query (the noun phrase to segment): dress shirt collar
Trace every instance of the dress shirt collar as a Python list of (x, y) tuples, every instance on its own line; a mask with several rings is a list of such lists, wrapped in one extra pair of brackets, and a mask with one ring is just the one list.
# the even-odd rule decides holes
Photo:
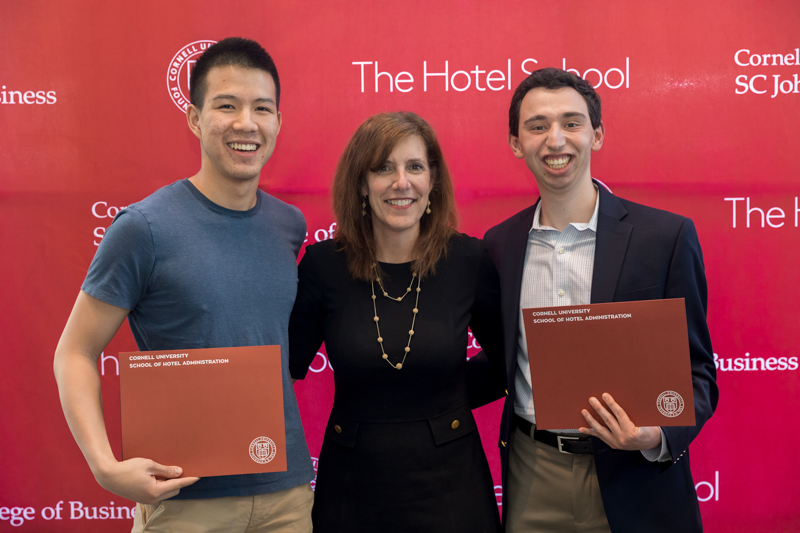
[[(593, 214), (589, 222), (587, 223), (569, 223), (579, 231), (583, 231), (589, 229), (596, 233), (599, 209), (600, 197), (597, 185), (593, 183), (594, 188), (596, 192), (596, 201)], [(539, 201), (536, 208), (533, 219), (533, 223), (530, 231), (552, 230), (557, 231), (555, 227), (545, 226), (540, 223), (540, 219), (542, 206), (542, 202)]]

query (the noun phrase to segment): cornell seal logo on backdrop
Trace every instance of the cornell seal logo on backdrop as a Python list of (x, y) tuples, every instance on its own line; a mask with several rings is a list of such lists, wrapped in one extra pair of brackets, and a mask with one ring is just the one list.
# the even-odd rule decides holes
[(657, 403), (657, 407), (660, 413), (665, 416), (671, 418), (680, 415), (684, 409), (684, 400), (679, 393), (672, 391), (665, 391), (658, 396)]
[(265, 464), (271, 461), (275, 457), (277, 449), (275, 443), (270, 438), (261, 436), (252, 441), (249, 447), (249, 452), (253, 461), (260, 464)]
[(177, 52), (170, 62), (168, 67), (166, 79), (169, 93), (174, 104), (180, 109), (185, 112), (189, 104), (190, 73), (197, 59), (207, 48), (216, 43), (216, 41), (210, 40), (199, 40), (186, 45)]

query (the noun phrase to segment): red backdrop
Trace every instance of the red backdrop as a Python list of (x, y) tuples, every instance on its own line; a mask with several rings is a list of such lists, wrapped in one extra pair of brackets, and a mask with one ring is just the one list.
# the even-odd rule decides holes
[[(721, 399), (717, 412), (692, 446), (692, 467), (708, 532), (800, 530), (800, 491), (794, 457), (798, 436), (798, 352), (795, 346), (799, 225), (797, 123), (800, 110), (800, 6), (792, 0), (773, 1), (537, 1), (501, 2), (411, 0), (391, 6), (364, 1), (292, 2), (36, 1), (0, 3), (0, 232), (4, 251), (0, 271), (3, 310), (0, 325), (0, 530), (57, 531), (127, 531), (127, 503), (97, 486), (64, 421), (52, 372), (52, 354), (99, 240), (117, 209), (199, 169), (199, 148), (180, 110), (192, 57), (208, 42), (237, 34), (259, 40), (274, 57), (281, 73), (283, 126), (275, 152), (262, 174), (261, 188), (301, 208), (308, 221), (308, 243), (330, 237), (333, 222), (327, 193), (335, 163), (348, 138), (365, 118), (380, 111), (412, 109), (430, 122), (439, 135), (455, 180), (462, 230), (475, 236), (531, 203), (538, 197), (531, 174), (506, 145), (508, 101), (527, 70), (550, 65), (575, 69), (596, 85), (603, 100), (607, 136), (603, 150), (593, 156), (593, 174), (620, 196), (694, 218), (704, 250), (710, 291), (709, 322), (718, 361)], [(332, 371), (321, 353), (307, 379), (295, 386), (312, 455), (317, 455), (332, 397)], [(103, 398), (111, 443), (119, 453), (119, 397), (116, 354), (136, 347), (125, 325), (102, 356)], [(499, 403), (476, 411), (487, 453), (499, 486), (499, 459), (496, 447)]]

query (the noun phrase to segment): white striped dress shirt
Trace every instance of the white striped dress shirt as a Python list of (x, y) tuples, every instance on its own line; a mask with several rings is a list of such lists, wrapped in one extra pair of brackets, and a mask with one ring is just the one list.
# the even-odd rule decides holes
[[(520, 299), (518, 350), (515, 380), (515, 414), (535, 424), (535, 410), (533, 400), (530, 369), (525, 331), (522, 319), (521, 309), (589, 304), (591, 299), (591, 284), (593, 269), (600, 194), (596, 194), (596, 201), (593, 215), (588, 223), (571, 223), (560, 232), (556, 229), (540, 224), (541, 202), (537, 205), (527, 243)], [(558, 430), (559, 433), (577, 433), (577, 429)]]

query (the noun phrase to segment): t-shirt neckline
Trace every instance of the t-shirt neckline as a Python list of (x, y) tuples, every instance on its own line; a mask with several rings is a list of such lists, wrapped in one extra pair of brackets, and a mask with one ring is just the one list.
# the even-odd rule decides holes
[(257, 189), (256, 200), (256, 204), (253, 208), (244, 211), (228, 209), (213, 202), (200, 192), (194, 184), (187, 178), (180, 180), (192, 195), (205, 207), (212, 211), (225, 216), (236, 218), (244, 218), (251, 217), (257, 214), (261, 207), (262, 201), (261, 189)]

